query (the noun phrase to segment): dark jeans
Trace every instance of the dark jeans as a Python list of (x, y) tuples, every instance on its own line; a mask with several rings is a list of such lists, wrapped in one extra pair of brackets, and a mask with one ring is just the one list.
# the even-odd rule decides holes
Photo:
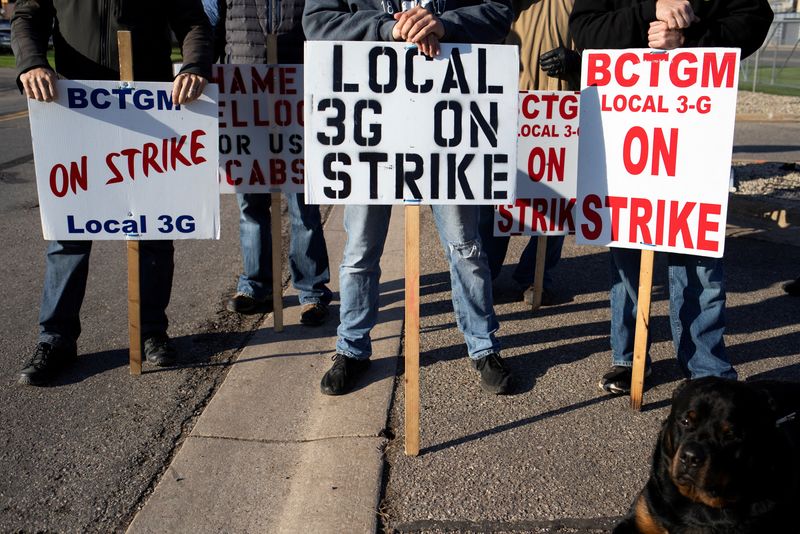
[[(293, 285), (298, 291), (300, 304), (317, 303), (329, 304), (333, 296), (327, 285), (330, 279), (328, 255), (318, 206), (305, 204), (303, 193), (286, 195), (291, 226), (289, 265)], [(270, 214), (271, 194), (237, 194), (240, 210), (240, 239), (243, 262), (243, 272), (238, 279), (237, 292), (248, 295), (258, 300), (265, 300), (272, 297), (272, 247)]]
[[(46, 267), (39, 319), (40, 327), (39, 341), (65, 347), (74, 347), (81, 332), (79, 313), (85, 293), (88, 274), (89, 260), (92, 245), (92, 241), (51, 241), (48, 245), (46, 256)], [(174, 266), (172, 241), (140, 241), (140, 252), (141, 333), (143, 338), (158, 334), (166, 334), (168, 321), (165, 311), (170, 299)]]
[[(509, 236), (493, 236), (494, 214), (494, 206), (480, 206), (480, 234), (484, 249), (487, 253), (492, 279), (496, 279), (499, 275), (505, 259), (510, 240)], [(533, 285), (538, 244), (538, 236), (532, 236), (526, 246), (521, 255), (512, 277), (523, 289)], [(553, 284), (552, 269), (556, 266), (560, 259), (565, 236), (549, 236), (547, 240), (545, 259), (545, 268), (543, 278), (543, 288), (552, 290)]]

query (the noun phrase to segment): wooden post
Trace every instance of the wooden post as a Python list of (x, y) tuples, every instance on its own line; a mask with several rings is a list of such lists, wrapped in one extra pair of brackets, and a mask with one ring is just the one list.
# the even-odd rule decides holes
[[(282, 284), (282, 232), (281, 193), (274, 190), (271, 194), (271, 230), (272, 252), (273, 294), (273, 314), (274, 332), (283, 332)], [(278, 65), (278, 53), (277, 34), (267, 34), (267, 63), (271, 65)]]
[(405, 370), (404, 374), (405, 396), (405, 454), (409, 456), (418, 456), (420, 446), (420, 394), (419, 371), (419, 335), (420, 329), (419, 284), (420, 206), (417, 204), (405, 206), (405, 339), (404, 343), (405, 355)]
[(532, 311), (534, 311), (541, 307), (543, 288), (543, 282), (546, 256), (547, 236), (545, 235), (541, 235), (537, 237), (537, 251), (535, 265), (533, 290)]
[[(127, 244), (128, 286), (128, 315), (129, 337), (129, 363), (131, 375), (140, 375), (142, 371), (141, 307), (140, 290), (140, 257), (138, 240), (129, 240)], [(130, 31), (119, 31), (117, 34), (121, 82), (132, 81), (134, 77), (132, 59), (132, 40)]]
[(650, 316), (654, 254), (654, 250), (642, 250), (641, 255), (635, 337), (631, 389), (631, 408), (637, 411), (641, 410), (644, 383)]

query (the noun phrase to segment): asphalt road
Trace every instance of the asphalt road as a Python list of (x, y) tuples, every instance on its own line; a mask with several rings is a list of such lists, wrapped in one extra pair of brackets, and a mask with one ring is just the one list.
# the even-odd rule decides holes
[(13, 87), (11, 72), (0, 70), (0, 132), (3, 148), (0, 158), (0, 313), (0, 493), (0, 531), (108, 532), (124, 529), (155, 483), (189, 428), (226, 374), (227, 367), (256, 327), (261, 316), (241, 318), (224, 310), (224, 302), (234, 289), (240, 266), (238, 238), (238, 209), (232, 196), (222, 197), (222, 238), (218, 241), (176, 241), (175, 282), (168, 311), (171, 335), (178, 343), (181, 367), (174, 369), (156, 369), (145, 364), (143, 376), (131, 378), (127, 369), (126, 246), (120, 242), (96, 242), (93, 247), (87, 293), (82, 309), (78, 364), (51, 388), (18, 387), (16, 374), (35, 347), (44, 263), (45, 243), (42, 238), (27, 117), (25, 101)]
[(738, 122), (735, 129), (733, 156), (734, 160), (771, 161), (797, 163), (800, 158), (800, 124), (793, 122), (774, 122), (770, 123), (756, 122)]

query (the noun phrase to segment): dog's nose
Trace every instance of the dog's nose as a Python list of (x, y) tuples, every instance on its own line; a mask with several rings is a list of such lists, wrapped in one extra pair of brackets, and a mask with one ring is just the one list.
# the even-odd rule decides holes
[(681, 449), (680, 458), (682, 464), (687, 467), (696, 468), (704, 463), (706, 458), (704, 450), (698, 444), (692, 443), (687, 444)]

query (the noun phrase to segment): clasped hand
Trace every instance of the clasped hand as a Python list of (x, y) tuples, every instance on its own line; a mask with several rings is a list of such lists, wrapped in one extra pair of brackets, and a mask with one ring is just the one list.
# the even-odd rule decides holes
[(392, 33), (393, 40), (404, 41), (415, 44), (423, 54), (432, 57), (439, 55), (440, 51), (440, 45), (439, 41), (444, 35), (444, 27), (439, 18), (424, 7), (416, 6), (412, 9), (399, 13), (395, 13), (394, 17), (397, 22), (393, 28)]

